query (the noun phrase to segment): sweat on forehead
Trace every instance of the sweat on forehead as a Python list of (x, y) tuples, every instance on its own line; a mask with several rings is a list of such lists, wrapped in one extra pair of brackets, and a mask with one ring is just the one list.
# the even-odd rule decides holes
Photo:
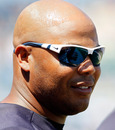
[[(47, 39), (49, 36), (49, 34), (52, 30), (53, 29), (54, 31), (59, 30), (58, 32), (54, 32), (56, 33), (60, 32), (61, 26), (63, 31), (63, 27), (66, 27), (67, 24), (69, 28), (68, 22), (73, 22), (77, 20), (78, 27), (80, 28), (79, 24), (85, 24), (84, 27), (85, 27), (88, 25), (89, 28), (93, 26), (94, 26), (91, 20), (79, 9), (73, 5), (64, 1), (60, 0), (40, 0), (42, 1), (38, 1), (30, 5), (23, 10), (19, 16), (16, 23), (14, 31), (14, 36), (13, 43), (15, 48), (18, 45), (28, 41), (45, 42), (44, 39)], [(64, 23), (67, 23), (64, 26), (63, 25)], [(54, 28), (58, 26), (60, 27), (58, 28)], [(86, 29), (87, 31), (87, 28)]]

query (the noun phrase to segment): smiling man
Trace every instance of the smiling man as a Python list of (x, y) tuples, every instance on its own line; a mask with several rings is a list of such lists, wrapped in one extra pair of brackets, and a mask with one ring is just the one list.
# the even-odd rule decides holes
[(59, 130), (63, 129), (64, 123), (68, 115), (73, 115), (83, 111), (88, 107), (90, 97), (96, 83), (100, 75), (100, 62), (104, 51), (104, 47), (99, 45), (96, 30), (94, 25), (90, 18), (79, 9), (76, 7), (64, 1), (60, 0), (42, 0), (34, 3), (25, 8), (19, 16), (15, 26), (14, 33), (14, 38), (13, 42), (14, 48), (13, 61), (14, 69), (13, 83), (12, 88), (10, 93), (0, 104), (0, 129), (9, 129), (13, 130), (17, 129), (24, 130)]

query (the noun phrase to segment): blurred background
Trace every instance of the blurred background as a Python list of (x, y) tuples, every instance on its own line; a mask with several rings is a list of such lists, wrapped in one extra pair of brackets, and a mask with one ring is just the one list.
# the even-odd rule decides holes
[[(87, 14), (93, 21), (97, 29), (100, 44), (106, 46), (106, 50), (103, 59), (101, 66), (102, 70), (102, 73), (100, 78), (92, 95), (88, 109), (86, 111), (74, 116), (68, 117), (66, 121), (66, 126), (65, 124), (64, 130), (95, 130), (108, 114), (114, 109), (115, 105), (115, 51), (115, 0), (65, 0), (77, 6)], [(13, 35), (13, 31), (17, 17), (24, 7), (33, 2), (38, 1), (36, 0), (0, 0), (0, 101), (5, 98), (8, 94), (11, 88), (12, 83), (13, 71), (12, 57), (13, 49), (12, 43)]]

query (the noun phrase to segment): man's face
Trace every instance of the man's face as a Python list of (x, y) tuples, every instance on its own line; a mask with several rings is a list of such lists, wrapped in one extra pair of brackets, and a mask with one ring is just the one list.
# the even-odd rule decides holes
[[(33, 94), (40, 104), (50, 111), (56, 114), (65, 115), (69, 115), (78, 113), (86, 109), (89, 103), (90, 96), (98, 79), (100, 75), (100, 67), (94, 67), (89, 57), (86, 58), (86, 60), (76, 67), (71, 67), (63, 65), (59, 62), (58, 58), (58, 54), (55, 53), (48, 50), (43, 49), (39, 48), (33, 48), (32, 54), (33, 58), (32, 63), (31, 61), (30, 80), (30, 88)], [(91, 48), (97, 46), (98, 46), (98, 41), (96, 33), (93, 25), (92, 24), (88, 24), (84, 26), (81, 23), (81, 26), (76, 25), (76, 22), (66, 22), (68, 23), (63, 23), (57, 26), (51, 27), (50, 26), (47, 30), (50, 32), (46, 32), (47, 34), (48, 39), (46, 39), (45, 43), (56, 44), (74, 44), (83, 46)], [(53, 43), (50, 42), (53, 41)]]

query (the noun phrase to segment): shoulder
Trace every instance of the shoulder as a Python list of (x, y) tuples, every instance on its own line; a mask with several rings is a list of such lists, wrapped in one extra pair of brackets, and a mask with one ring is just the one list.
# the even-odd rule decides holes
[(3, 103), (5, 104), (0, 103), (0, 130), (16, 130), (14, 129), (19, 130), (23, 130), (24, 128), (24, 130), (28, 129), (28, 130), (32, 129), (31, 130), (33, 129), (30, 122), (31, 118), (33, 114), (33, 112), (25, 108), (18, 105), (13, 104), (9, 104), (5, 103), (7, 104)]
[(108, 116), (101, 124), (97, 130), (114, 130), (115, 128), (115, 110), (109, 115)]
[(58, 124), (57, 126), (55, 123), (53, 123), (47, 119), (47, 118), (40, 115), (28, 109), (18, 105), (14, 104), (4, 104), (0, 103), (0, 130), (36, 130), (34, 129), (39, 130), (57, 130), (58, 126), (57, 128)]
[(8, 127), (6, 128), (0, 129), (1, 130), (32, 130), (30, 129), (29, 129), (21, 127)]

